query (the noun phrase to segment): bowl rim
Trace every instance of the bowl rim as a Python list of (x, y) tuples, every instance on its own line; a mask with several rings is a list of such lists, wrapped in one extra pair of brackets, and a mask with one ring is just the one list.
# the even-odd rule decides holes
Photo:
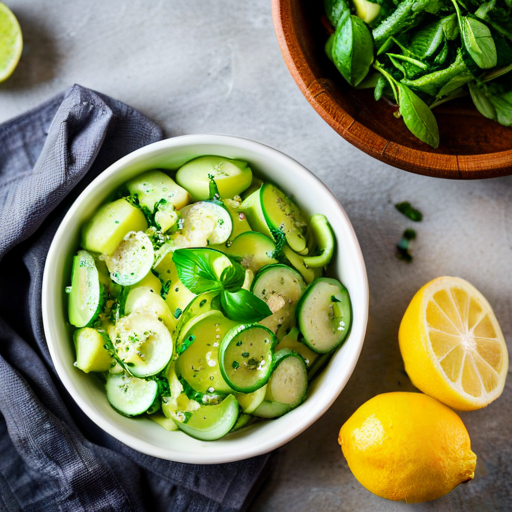
[(512, 150), (476, 155), (448, 155), (414, 149), (386, 139), (357, 121), (340, 107), (329, 90), (327, 83), (317, 79), (311, 69), (295, 31), (289, 29), (293, 24), (293, 9), (291, 0), (272, 0), (272, 15), (275, 32), (286, 65), (296, 83), (308, 101), (322, 118), (340, 135), (354, 146), (380, 161), (413, 173), (434, 177), (453, 179), (477, 179), (499, 177), (512, 174)]
[[(143, 147), (127, 155), (114, 163), (96, 177), (84, 190), (73, 203), (62, 220), (53, 238), (45, 264), (42, 286), (42, 310), (43, 326), (51, 358), (57, 374), (67, 391), (90, 420), (109, 434), (126, 445), (144, 454), (177, 462), (200, 464), (211, 464), (232, 462), (267, 453), (283, 445), (297, 436), (309, 427), (326, 412), (342, 391), (353, 372), (360, 356), (367, 329), (369, 309), (369, 292), (367, 272), (359, 243), (351, 222), (338, 200), (320, 179), (294, 159), (271, 147), (245, 138), (223, 135), (195, 134), (169, 138)], [(351, 239), (357, 262), (353, 269), (360, 274), (358, 278), (364, 311), (361, 311), (361, 321), (356, 333), (353, 324), (351, 336), (354, 346), (351, 351), (351, 357), (345, 365), (346, 371), (330, 394), (324, 393), (321, 401), (315, 401), (316, 409), (312, 414), (302, 415), (292, 433), (284, 433), (272, 439), (267, 439), (264, 443), (254, 444), (236, 453), (226, 453), (221, 456), (210, 453), (206, 449), (204, 454), (173, 452), (170, 447), (164, 454), (161, 448), (126, 431), (103, 416), (85, 400), (70, 374), (69, 369), (61, 360), (58, 354), (58, 347), (62, 341), (53, 327), (52, 312), (54, 307), (52, 302), (55, 292), (52, 277), (55, 271), (52, 267), (60, 248), (61, 242), (67, 235), (67, 228), (82, 202), (87, 201), (93, 190), (115, 174), (123, 171), (130, 163), (139, 162), (139, 158), (148, 158), (162, 150), (171, 150), (189, 146), (196, 147), (203, 144), (228, 146), (267, 155), (277, 161), (286, 161), (289, 167), (299, 174), (302, 181), (315, 182), (337, 207), (337, 222), (344, 222)]]

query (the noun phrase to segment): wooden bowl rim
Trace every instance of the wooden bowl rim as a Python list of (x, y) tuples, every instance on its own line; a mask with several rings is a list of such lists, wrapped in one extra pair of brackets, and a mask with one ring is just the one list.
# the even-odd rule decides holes
[[(343, 110), (330, 93), (315, 76), (309, 66), (292, 24), (292, 7), (291, 0), (271, 0), (273, 21), (275, 31), (284, 60), (293, 78), (308, 101), (320, 115), (339, 135), (362, 151), (379, 160), (407, 171), (422, 175), (454, 179), (478, 179), (504, 176), (512, 174), (512, 149), (500, 152), (474, 155), (448, 155), (413, 149), (386, 139), (364, 126)], [(336, 116), (333, 112), (340, 113)]]

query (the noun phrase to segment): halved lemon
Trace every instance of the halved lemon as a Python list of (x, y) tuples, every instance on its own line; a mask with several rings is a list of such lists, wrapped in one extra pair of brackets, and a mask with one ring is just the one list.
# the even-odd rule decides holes
[(6, 80), (13, 72), (17, 65), (22, 53), (23, 45), (23, 41), (21, 29), (17, 19), (10, 9), (4, 4), (0, 2), (0, 82)]
[(454, 277), (440, 277), (428, 283), (417, 292), (407, 309), (400, 326), (399, 343), (406, 370), (414, 385), (423, 392), (456, 409), (463, 410), (474, 410), (483, 408), (500, 396), (503, 390), (508, 370), (508, 352), (503, 335), (493, 310), (483, 295), (467, 281)]

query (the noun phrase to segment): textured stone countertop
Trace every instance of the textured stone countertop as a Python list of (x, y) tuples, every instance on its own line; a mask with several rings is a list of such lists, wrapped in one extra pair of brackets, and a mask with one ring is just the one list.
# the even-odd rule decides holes
[[(370, 317), (368, 332), (359, 363), (345, 390), (327, 413), (308, 430), (280, 450), (275, 470), (254, 504), (251, 512), (294, 511), (393, 511), (400, 510), (471, 511), (512, 510), (512, 377), (500, 399), (482, 411), (461, 414), (469, 431), (478, 461), (475, 480), (433, 503), (412, 506), (383, 500), (366, 491), (352, 476), (336, 442), (339, 427), (364, 401), (381, 392), (413, 389), (403, 369), (397, 341), (398, 326), (407, 305), (418, 287), (440, 275), (457, 275), (471, 281), (491, 302), (512, 350), (512, 177), (486, 181), (458, 182), (416, 176), (380, 163), (348, 144), (320, 118), (299, 91), (282, 60), (273, 29), (269, 0), (156, 0), (152, 2), (141, 0), (5, 0), (18, 16), (25, 35), (25, 49), (21, 63), (12, 78), (0, 86), (0, 122), (21, 113), (75, 83), (107, 93), (135, 107), (164, 127), (168, 136), (197, 133), (221, 133), (242, 136), (273, 146), (301, 162), (329, 186), (350, 216), (365, 256), (370, 286)], [(410, 266), (395, 258), (394, 245), (411, 222), (394, 210), (393, 203), (409, 200), (425, 214), (423, 222), (414, 226), (419, 236), (414, 247), (414, 261)]]

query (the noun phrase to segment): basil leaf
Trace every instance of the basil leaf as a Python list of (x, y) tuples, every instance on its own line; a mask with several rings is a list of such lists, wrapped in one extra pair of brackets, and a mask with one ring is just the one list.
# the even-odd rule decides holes
[(467, 17), (462, 17), (460, 22), (463, 41), (468, 52), (479, 67), (483, 69), (490, 69), (497, 65), (497, 52), (495, 43), (490, 30), (485, 24), (473, 18)]
[(333, 61), (340, 72), (351, 86), (357, 86), (366, 76), (374, 59), (374, 49), (372, 37), (368, 28), (364, 22), (356, 16), (352, 15), (345, 11), (336, 29), (332, 50)]
[(324, 6), (325, 12), (327, 16), (333, 27), (337, 27), (338, 23), (345, 12), (350, 12), (350, 8), (346, 0), (324, 0)]
[(225, 268), (222, 273), (220, 280), (225, 290), (231, 291), (235, 291), (241, 288), (244, 282), (245, 276), (245, 268), (240, 264), (232, 260), (232, 265)]
[(439, 135), (439, 131), (436, 119), (431, 110), (418, 96), (407, 87), (401, 83), (397, 83), (399, 99), (399, 109), (406, 125), (413, 134), (422, 141), (430, 145), (434, 148), (438, 148), (440, 140)]
[(241, 289), (235, 292), (223, 291), (221, 295), (221, 307), (225, 314), (229, 319), (241, 322), (257, 322), (273, 314), (266, 303), (245, 289)]
[(173, 261), (176, 266), (179, 278), (186, 288), (193, 293), (198, 294), (208, 291), (222, 290), (223, 286), (215, 274), (213, 264), (216, 259), (224, 255), (213, 250), (207, 249), (176, 249), (173, 255)]
[(497, 117), (495, 108), (491, 102), (488, 98), (483, 89), (477, 86), (478, 85), (470, 82), (469, 88), (472, 99), (475, 106), (482, 115), (487, 118), (495, 121)]

